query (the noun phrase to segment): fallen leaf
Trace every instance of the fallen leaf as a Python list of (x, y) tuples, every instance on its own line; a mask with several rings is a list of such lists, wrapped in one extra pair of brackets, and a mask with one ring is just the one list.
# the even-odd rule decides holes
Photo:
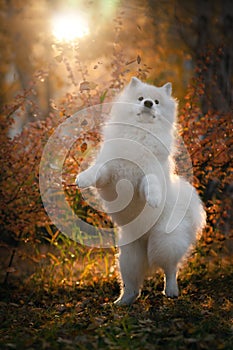
[(93, 82), (83, 81), (85, 82), (80, 83), (80, 91), (82, 92), (88, 90), (92, 90), (96, 88), (97, 86), (97, 84)]

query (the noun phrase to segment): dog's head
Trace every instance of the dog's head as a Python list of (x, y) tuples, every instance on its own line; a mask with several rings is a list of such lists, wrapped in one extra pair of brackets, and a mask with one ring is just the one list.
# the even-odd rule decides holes
[(154, 86), (141, 82), (137, 77), (133, 77), (130, 82), (122, 92), (119, 97), (117, 101), (119, 103), (125, 104), (125, 109), (130, 113), (125, 113), (125, 117), (130, 119), (127, 121), (131, 122), (147, 124), (157, 124), (164, 119), (164, 121), (173, 124), (175, 120), (176, 110), (176, 101), (172, 97), (172, 87), (171, 83), (167, 83), (161, 87)]

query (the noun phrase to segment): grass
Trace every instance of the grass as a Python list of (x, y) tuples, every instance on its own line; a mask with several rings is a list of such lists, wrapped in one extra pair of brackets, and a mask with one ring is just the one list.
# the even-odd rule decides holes
[(129, 307), (116, 307), (111, 303), (118, 296), (119, 288), (115, 274), (107, 275), (103, 273), (88, 273), (76, 286), (72, 285), (50, 284), (32, 282), (24, 283), (16, 281), (7, 285), (1, 285), (0, 318), (0, 349), (7, 349), (120, 349), (131, 349), (135, 350), (158, 349), (172, 350), (177, 349), (224, 349), (228, 350), (233, 349), (233, 297), (232, 293), (233, 279), (233, 271), (230, 260), (222, 257), (207, 256), (199, 251), (191, 257), (180, 274), (179, 282), (181, 294), (177, 299), (168, 299), (162, 295), (163, 283), (162, 273), (157, 273), (155, 277), (147, 280), (144, 286), (141, 298)]

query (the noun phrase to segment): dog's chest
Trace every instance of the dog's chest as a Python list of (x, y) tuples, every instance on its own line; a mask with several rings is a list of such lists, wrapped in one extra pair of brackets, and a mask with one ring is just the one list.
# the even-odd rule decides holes
[[(111, 180), (112, 185), (115, 187), (118, 182), (121, 182), (123, 186), (127, 187), (127, 182), (131, 184), (133, 187), (137, 187), (142, 178), (145, 174), (145, 170), (139, 162), (132, 162), (131, 160), (123, 159), (116, 159), (114, 163), (112, 175)], [(126, 180), (124, 185), (123, 181)]]

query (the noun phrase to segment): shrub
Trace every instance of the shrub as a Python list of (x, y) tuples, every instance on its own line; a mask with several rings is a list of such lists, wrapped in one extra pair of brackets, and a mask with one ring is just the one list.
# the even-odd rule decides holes
[[(32, 92), (31, 89), (17, 96), (13, 102), (4, 108), (0, 122), (0, 135), (1, 139), (0, 160), (1, 172), (0, 219), (2, 230), (1, 240), (10, 243), (9, 236), (15, 241), (21, 239), (35, 243), (42, 238), (47, 238), (53, 243), (60, 237), (44, 210), (39, 191), (39, 165), (44, 146), (57, 125), (69, 117), (70, 112), (79, 110), (89, 105), (101, 103), (111, 98), (124, 81), (124, 74), (118, 65), (122, 64), (122, 58), (118, 61), (118, 53), (115, 53), (113, 78), (106, 87), (97, 87), (85, 80), (80, 85), (80, 95), (78, 100), (76, 94), (68, 93), (61, 100), (58, 107), (50, 100), (52, 112), (43, 120), (28, 123), (21, 133), (13, 139), (9, 138), (9, 128), (13, 122), (12, 116), (19, 107), (25, 111), (29, 96)], [(179, 113), (180, 132), (192, 159), (194, 184), (206, 204), (208, 216), (208, 225), (205, 231), (204, 240), (221, 240), (232, 236), (232, 208), (233, 204), (232, 163), (232, 116), (230, 112), (226, 113), (210, 110), (206, 113), (203, 112), (201, 101), (205, 91), (205, 80), (202, 71), (209, 68), (199, 64), (196, 70), (196, 75), (189, 87)], [(64, 166), (64, 191), (71, 206), (85, 220), (93, 225), (112, 226), (111, 222), (105, 214), (92, 209), (83, 201), (77, 188), (70, 185), (73, 181), (87, 149), (98, 145), (100, 138), (98, 128), (92, 132), (88, 131), (88, 119), (83, 134), (78, 135), (77, 140), (67, 156)], [(148, 71), (146, 67), (138, 70), (138, 77), (147, 76)], [(69, 73), (72, 77), (70, 66)]]

